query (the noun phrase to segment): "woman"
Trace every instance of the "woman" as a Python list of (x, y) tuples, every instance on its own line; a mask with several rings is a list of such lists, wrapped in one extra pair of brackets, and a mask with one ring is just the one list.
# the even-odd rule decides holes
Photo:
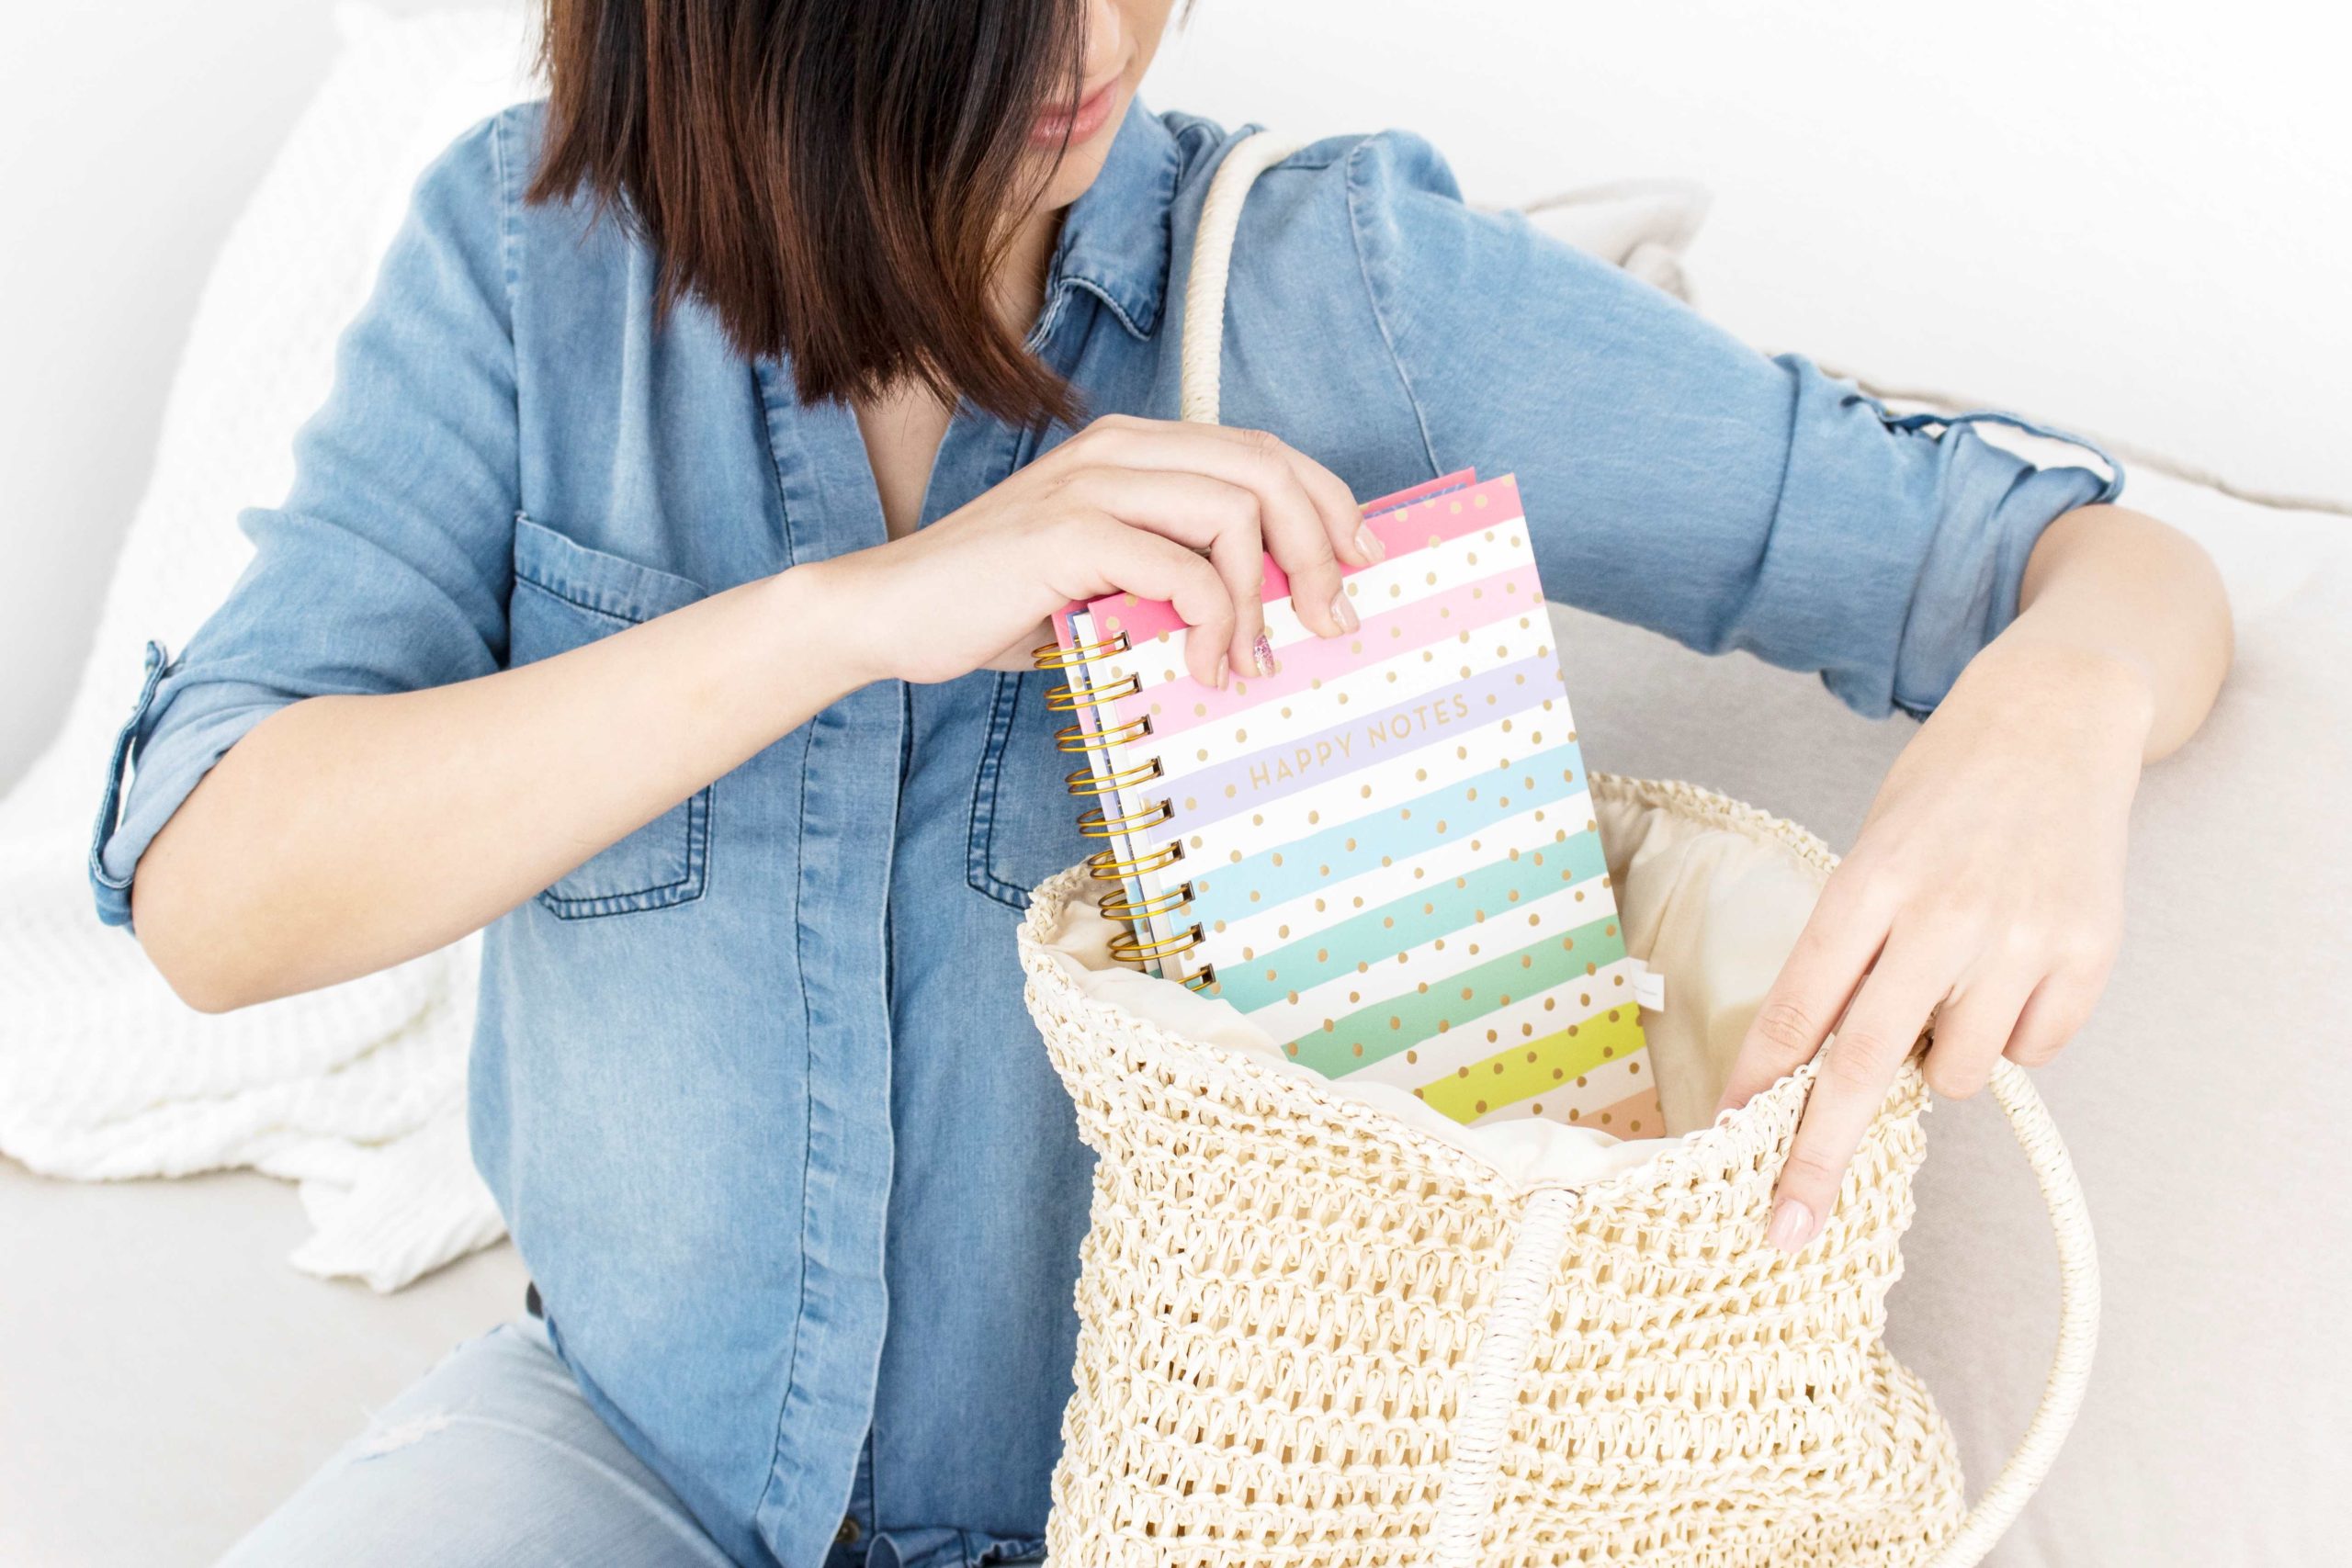
[(1758, 1022), (1729, 1096), (1738, 1100), (1811, 1055), (1842, 1016), (1770, 1228), (1791, 1248), (1815, 1234), (1861, 1128), (1931, 1008), (1935, 1086), (1971, 1093), (1998, 1056), (2045, 1060), (2090, 1008), (2117, 938), (2125, 818), (2140, 767), (2195, 728), (2227, 664), (2227, 612), (2203, 557), (2082, 468), (2030, 468), (1957, 427), (1904, 428), (1804, 363), (1754, 355), (1645, 288), (1462, 203), (1436, 155), (1406, 135), (1321, 141), (1266, 174), (1245, 212), (1229, 304), (1223, 431), (1174, 425), (1180, 292), (1204, 188), (1232, 135), (1133, 103), (1169, 0), (944, 0), (688, 7), (551, 0), (551, 96), (477, 127), (425, 175), (280, 507), (248, 513), (254, 565), (179, 660), (151, 671), (92, 868), (101, 901), (193, 1005), (221, 1010), (342, 980), (489, 928), (472, 1089), (472, 1143), (544, 1308), (459, 1350), (239, 1548), (237, 1562), (971, 1564), (1035, 1552), (1074, 1333), (1070, 1292), (1089, 1167), (1021, 1003), (1011, 934), (1027, 887), (1082, 854), (1026, 649), (1055, 605), (1117, 589), (1176, 602), (1203, 679), (1255, 667), (1261, 547), (1286, 568), (1316, 634), (1351, 625), (1337, 572), (1368, 558), (1351, 502), (1468, 464), (1519, 472), (1550, 592), (1713, 650), (1739, 647), (1823, 678), (1860, 711), (1927, 716)]

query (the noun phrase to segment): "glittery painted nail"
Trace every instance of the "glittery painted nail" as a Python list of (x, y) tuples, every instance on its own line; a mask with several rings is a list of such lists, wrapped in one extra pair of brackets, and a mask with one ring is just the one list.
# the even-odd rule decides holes
[(1261, 676), (1271, 677), (1277, 672), (1272, 644), (1267, 634), (1262, 630), (1256, 636), (1253, 645), (1253, 655), (1258, 673)]

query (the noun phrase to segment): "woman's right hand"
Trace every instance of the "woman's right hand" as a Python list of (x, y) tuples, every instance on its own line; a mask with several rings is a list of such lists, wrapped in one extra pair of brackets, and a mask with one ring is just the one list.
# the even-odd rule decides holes
[(1106, 418), (959, 511), (899, 541), (758, 579), (557, 655), (453, 684), (383, 694), (316, 696), (262, 720), (207, 774), (147, 850), (132, 897), (138, 928), (160, 970), (191, 1004), (214, 1011), (349, 978), (427, 952), (479, 928), (791, 731), (846, 693), (876, 679), (949, 680), (1037, 641), (1037, 624), (1070, 600), (1122, 592), (1169, 601), (1204, 635), (1188, 638), (1187, 663), (1204, 681), (1255, 665), (1263, 548), (1290, 574), (1303, 620), (1327, 637), (1353, 627), (1338, 569), (1374, 553), (1351, 495), (1331, 474), (1267, 435), (1204, 425)]
[(1383, 554), (1345, 485), (1326, 468), (1265, 433), (1200, 423), (1106, 416), (939, 522), (896, 541), (799, 569), (815, 571), (845, 628), (853, 661), (867, 677), (939, 682), (983, 667), (1024, 668), (1044, 622), (1067, 604), (1117, 592), (1170, 603), (1196, 635), (1187, 637), (1187, 668), (1203, 683), (1224, 685), (1233, 671), (1268, 672), (1261, 591), (1266, 553), (1284, 570), (1300, 619), (1320, 637), (1345, 635), (1358, 624), (1340, 585), (1340, 565), (1368, 566)]

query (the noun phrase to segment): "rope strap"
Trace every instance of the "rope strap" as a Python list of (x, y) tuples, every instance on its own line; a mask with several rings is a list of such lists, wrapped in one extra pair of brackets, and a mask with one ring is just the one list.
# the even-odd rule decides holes
[(1536, 1326), (1569, 1236), (1575, 1190), (1553, 1188), (1531, 1192), (1486, 1312), (1463, 1405), (1456, 1416), (1432, 1529), (1430, 1562), (1433, 1568), (1479, 1568), (1480, 1540), (1490, 1517), (1500, 1458), (1508, 1441), (1517, 1384), (1532, 1349)]
[(1260, 173), (1297, 150), (1303, 143), (1259, 131), (1231, 149), (1213, 178), (1199, 220), (1186, 292), (1181, 351), (1180, 415), (1185, 421), (1211, 423), (1219, 422), (1221, 348), (1231, 253), (1242, 209), (1250, 188)]
[(1996, 1064), (1990, 1087), (2039, 1182), (2056, 1243), (2061, 1303), (2056, 1346), (2041, 1400), (2022, 1438), (1955, 1534), (1930, 1561), (1928, 1568), (1973, 1568), (2009, 1528), (2047, 1474), (2082, 1404), (2097, 1343), (2101, 1289), (2095, 1238), (2077, 1173), (2046, 1106), (2023, 1068), (2003, 1059)]
[[(2101, 1292), (2095, 1241), (2079, 1180), (2048, 1110), (2023, 1070), (2006, 1060), (1996, 1063), (1990, 1087), (2038, 1179), (2056, 1240), (2062, 1309), (2056, 1346), (2042, 1397), (2023, 1438), (1957, 1531), (1938, 1551), (1927, 1568), (1973, 1568), (2011, 1525), (2048, 1472), (2081, 1406), (2096, 1345)], [(1545, 1189), (1531, 1194), (1487, 1314), (1455, 1431), (1432, 1533), (1430, 1562), (1438, 1568), (1476, 1568), (1478, 1543), (1488, 1520), (1516, 1387), (1532, 1347), (1535, 1321), (1567, 1240), (1575, 1192)], [(1301, 145), (1261, 131), (1232, 148), (1213, 180), (1201, 216), (1187, 287), (1181, 353), (1181, 413), (1188, 421), (1216, 423), (1224, 316), (1231, 252), (1244, 202), (1257, 175)]]

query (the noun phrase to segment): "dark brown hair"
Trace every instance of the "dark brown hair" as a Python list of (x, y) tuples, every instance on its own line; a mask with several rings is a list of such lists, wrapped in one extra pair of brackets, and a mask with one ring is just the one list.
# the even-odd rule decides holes
[(1035, 189), (1023, 189), (1029, 132), (1042, 109), (1075, 99), (1081, 67), (1083, 18), (1079, 0), (547, 0), (543, 51), (551, 84), (548, 134), (528, 199), (562, 200), (582, 192), (643, 236), (658, 261), (658, 303), (666, 310), (689, 293), (710, 307), (738, 349), (754, 358), (788, 352), (800, 397), (810, 401), (865, 395), (909, 378), (1020, 423), (1071, 414), (1070, 392), (991, 308), (989, 279)]

